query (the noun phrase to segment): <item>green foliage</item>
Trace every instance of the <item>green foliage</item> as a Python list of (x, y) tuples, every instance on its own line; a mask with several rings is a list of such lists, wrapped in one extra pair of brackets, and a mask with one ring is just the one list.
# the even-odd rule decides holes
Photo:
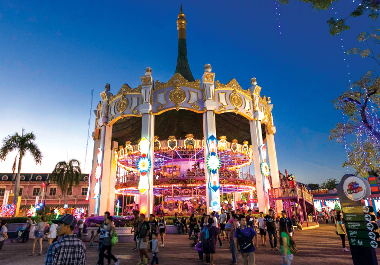
[(66, 205), (66, 196), (68, 189), (71, 189), (74, 185), (77, 186), (79, 185), (81, 177), (81, 172), (80, 163), (77, 159), (73, 159), (68, 162), (64, 161), (62, 161), (57, 163), (51, 175), (50, 174), (50, 178), (55, 184), (56, 182), (58, 186), (61, 190), (64, 197), (64, 202)]
[(332, 190), (335, 189), (339, 182), (335, 179), (331, 178), (322, 183), (321, 188), (324, 189)]
[(307, 185), (311, 190), (316, 190), (320, 189), (320, 185), (319, 184), (315, 184), (311, 183)]
[[(27, 221), (27, 217), (0, 217), (0, 220), (7, 220), (7, 223), (24, 223)], [(54, 214), (50, 215), (46, 215), (46, 220), (50, 225), (52, 222), (52, 220), (56, 219), (55, 216), (57, 215), (53, 215)], [(32, 219), (35, 223), (39, 223), (41, 220), (41, 216), (39, 215), (35, 216), (37, 217), (32, 217)]]
[[(368, 12), (368, 17), (372, 19), (372, 21), (376, 21), (379, 17), (380, 3), (379, 1), (371, 0), (362, 0), (360, 5), (356, 8), (344, 18), (336, 19), (338, 18), (330, 18), (327, 22), (329, 25), (330, 29), (329, 31), (332, 36), (336, 36), (342, 32), (350, 29), (350, 26), (346, 25), (346, 20), (351, 17), (354, 18), (359, 17)], [(312, 7), (314, 11), (328, 10), (330, 6), (334, 5), (338, 0), (299, 0), (300, 2), (309, 3)], [(283, 4), (289, 4), (289, 0), (275, 0)], [(341, 0), (341, 2), (345, 2), (349, 0)]]

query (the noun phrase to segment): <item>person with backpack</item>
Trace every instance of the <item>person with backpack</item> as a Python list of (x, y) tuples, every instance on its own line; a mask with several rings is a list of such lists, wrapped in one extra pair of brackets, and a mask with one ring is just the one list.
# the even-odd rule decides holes
[[(269, 214), (264, 217), (265, 222), (265, 226), (266, 226), (270, 243), (272, 250), (278, 251), (277, 244), (277, 233), (276, 228), (277, 230), (276, 223), (276, 218), (275, 218), (273, 209), (269, 209)], [(272, 243), (272, 239), (273, 237), (273, 241)]]
[(203, 260), (206, 264), (207, 262), (207, 258), (209, 255), (210, 261), (210, 265), (214, 265), (214, 256), (216, 249), (216, 241), (219, 233), (219, 229), (215, 226), (213, 226), (214, 221), (213, 218), (206, 216), (206, 218), (204, 218), (208, 220), (208, 225), (205, 225), (202, 230), (201, 235), (201, 240), (203, 248)]
[[(140, 261), (137, 265), (148, 264), (148, 257), (146, 249), (149, 236), (149, 223), (145, 220), (145, 216), (144, 214), (140, 214), (140, 219), (139, 217), (137, 236), (136, 241), (137, 239), (137, 244), (140, 254)], [(144, 261), (144, 257), (145, 255), (145, 259)]]
[(280, 234), (280, 244), (282, 256), (282, 264), (285, 265), (291, 265), (291, 263), (293, 259), (293, 255), (290, 251), (289, 247), (290, 245), (290, 241), (291, 237), (288, 231), (287, 224), (287, 223), (283, 218), (280, 222), (280, 230), (279, 228)]
[(255, 253), (254, 239), (256, 235), (256, 232), (255, 232), (253, 227), (247, 225), (247, 221), (244, 215), (240, 215), (240, 228), (236, 228), (234, 236), (235, 240), (240, 246), (240, 248), (243, 260), (243, 264), (246, 265), (254, 265), (255, 263)]

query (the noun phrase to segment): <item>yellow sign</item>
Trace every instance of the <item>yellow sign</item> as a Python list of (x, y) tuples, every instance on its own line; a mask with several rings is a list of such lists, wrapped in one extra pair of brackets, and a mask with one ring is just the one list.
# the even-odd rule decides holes
[(356, 213), (360, 214), (372, 212), (373, 211), (373, 207), (369, 206), (353, 206), (349, 207), (343, 207), (343, 213), (347, 214)]

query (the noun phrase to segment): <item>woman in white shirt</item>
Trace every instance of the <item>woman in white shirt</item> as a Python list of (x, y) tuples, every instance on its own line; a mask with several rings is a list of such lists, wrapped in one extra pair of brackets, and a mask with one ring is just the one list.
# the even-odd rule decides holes
[(40, 253), (37, 255), (41, 256), (42, 252), (42, 242), (44, 235), (44, 231), (47, 224), (46, 221), (46, 217), (44, 216), (41, 217), (41, 222), (38, 223), (37, 228), (33, 231), (35, 231), (35, 240), (34, 238), (32, 253), (29, 254), (29, 256), (34, 256), (34, 252), (36, 243), (38, 240), (40, 244)]
[(50, 226), (49, 232), (48, 235), (49, 245), (51, 245), (53, 241), (57, 236), (57, 230), (58, 224), (52, 223)]

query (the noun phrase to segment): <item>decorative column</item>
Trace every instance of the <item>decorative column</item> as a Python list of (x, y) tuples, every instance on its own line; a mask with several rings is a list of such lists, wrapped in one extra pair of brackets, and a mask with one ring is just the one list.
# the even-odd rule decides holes
[(111, 148), (111, 158), (109, 178), (109, 189), (107, 203), (107, 208), (111, 215), (114, 215), (115, 213), (114, 211), (116, 202), (115, 201), (115, 189), (116, 179), (117, 163), (115, 159), (115, 154), (116, 156), (115, 150), (116, 152), (118, 148), (118, 144), (116, 141), (112, 141)]
[[(94, 158), (96, 152), (96, 158), (93, 162), (93, 166), (97, 166), (92, 170), (95, 184), (94, 185), (94, 196), (89, 198), (90, 200), (95, 199), (95, 204), (94, 211), (96, 216), (102, 215), (107, 209), (107, 201), (109, 185), (110, 168), (111, 158), (112, 160), (111, 149), (112, 126), (107, 126), (108, 120), (108, 104), (111, 93), (110, 92), (110, 85), (106, 83), (105, 90), (100, 94), (102, 99), (101, 106), (101, 113), (98, 120), (98, 126), (101, 126), (100, 132), (99, 147), (94, 152)], [(97, 146), (96, 141), (94, 146)], [(91, 207), (92, 209), (92, 203), (90, 203)], [(104, 194), (102, 199), (102, 193)], [(93, 185), (91, 182), (91, 186)], [(91, 193), (92, 196), (92, 190)]]
[(202, 77), (202, 88), (204, 95), (204, 104), (206, 111), (204, 114), (203, 124), (205, 144), (204, 149), (205, 166), (206, 198), (206, 210), (208, 215), (212, 211), (220, 212), (220, 187), (218, 170), (220, 166), (220, 161), (217, 155), (217, 141), (216, 136), (215, 115), (214, 111), (216, 107), (214, 81), (215, 77), (215, 73), (211, 73), (212, 68), (210, 64), (206, 64), (204, 68), (204, 73)]
[(267, 170), (265, 167), (262, 150), (263, 142), (262, 136), (261, 121), (264, 117), (264, 113), (260, 110), (259, 105), (259, 101), (260, 97), (259, 94), (261, 88), (257, 86), (256, 78), (252, 78), (251, 81), (252, 86), (250, 90), (253, 95), (253, 104), (254, 108), (253, 113), (254, 120), (250, 120), (250, 127), (252, 147), (253, 163), (255, 175), (257, 195), (259, 210), (261, 212), (267, 213), (269, 209), (269, 197), (268, 190), (269, 188), (266, 182), (266, 178), (264, 174)]
[[(278, 165), (276, 151), (274, 139), (274, 136), (276, 132), (276, 128), (273, 124), (273, 117), (271, 114), (271, 119), (270, 123), (266, 126), (266, 135), (268, 151), (269, 160), (270, 164), (270, 168), (272, 183), (273, 188), (280, 188), (280, 183)], [(283, 210), (283, 205), (281, 200), (276, 200), (276, 212), (279, 213)], [(272, 105), (269, 97), (268, 99), (268, 106), (272, 114), (273, 105), (273, 103)]]
[(140, 201), (139, 205), (140, 209), (140, 213), (149, 215), (153, 213), (154, 198), (153, 193), (153, 183), (154, 161), (154, 116), (152, 115), (153, 87), (152, 69), (148, 67), (145, 72), (145, 76), (141, 76), (142, 88), (142, 103), (139, 108), (139, 109), (142, 114), (142, 125), (141, 138), (139, 145), (140, 151), (142, 155), (138, 163), (138, 168), (140, 172), (139, 188), (140, 192)]

